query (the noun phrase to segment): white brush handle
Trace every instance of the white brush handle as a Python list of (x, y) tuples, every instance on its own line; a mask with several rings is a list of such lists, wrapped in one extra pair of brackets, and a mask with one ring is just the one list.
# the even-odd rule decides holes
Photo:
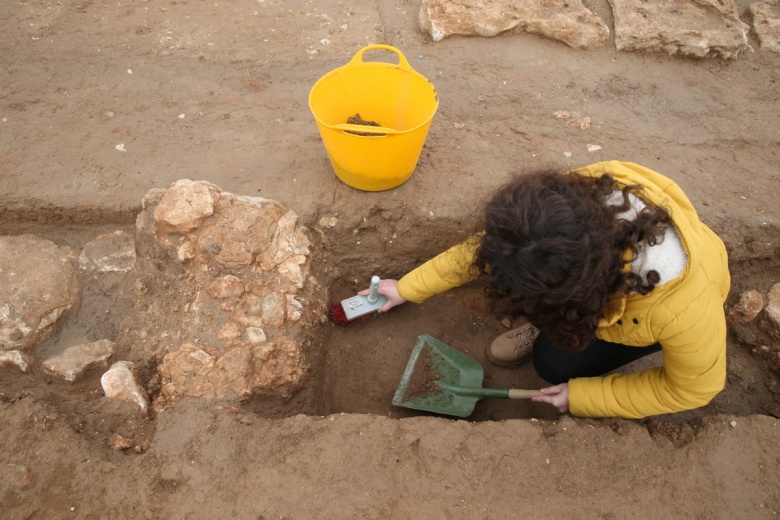
[(378, 298), (378, 289), (380, 281), (379, 276), (373, 276), (370, 285), (369, 290), (369, 294), (367, 295), (367, 299), (368, 303), (374, 304)]

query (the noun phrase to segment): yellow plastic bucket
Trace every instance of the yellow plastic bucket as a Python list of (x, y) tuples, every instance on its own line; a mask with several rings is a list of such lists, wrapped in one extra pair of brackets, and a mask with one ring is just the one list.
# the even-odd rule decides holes
[[(365, 191), (380, 191), (394, 188), (404, 183), (414, 172), (432, 120), (438, 106), (438, 98), (434, 86), (423, 76), (413, 70), (400, 50), (388, 45), (376, 44), (367, 46), (360, 50), (349, 63), (328, 73), (316, 82), (309, 95), (309, 103), (332, 166), (338, 178), (351, 187)], [(364, 52), (381, 48), (398, 55), (398, 64), (363, 61)], [(348, 124), (348, 120), (358, 114), (365, 121), (375, 122), (381, 126)]]

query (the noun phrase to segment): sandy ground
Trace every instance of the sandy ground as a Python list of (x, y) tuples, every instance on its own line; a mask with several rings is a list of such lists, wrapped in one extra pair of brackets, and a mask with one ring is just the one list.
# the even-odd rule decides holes
[[(0, 233), (33, 232), (76, 248), (106, 230), (130, 229), (145, 192), (183, 178), (207, 180), (230, 192), (277, 199), (326, 236), (339, 269), (331, 285), (334, 300), (349, 296), (373, 275), (397, 276), (474, 231), (483, 199), (513, 172), (541, 168), (565, 169), (612, 158), (640, 162), (675, 179), (728, 246), (734, 279), (732, 301), (744, 289), (766, 290), (780, 279), (778, 248), (780, 138), (780, 55), (755, 50), (732, 62), (616, 52), (612, 46), (586, 52), (516, 31), (493, 38), (453, 38), (434, 43), (417, 29), (417, 1), (367, 1), (103, 2), (19, 1), (0, 5), (0, 204)], [(41, 376), (0, 372), (0, 517), (5, 518), (553, 518), (774, 518), (780, 509), (779, 406), (777, 375), (736, 338), (730, 338), (728, 386), (705, 409), (641, 421), (572, 419), (539, 404), (484, 400), (469, 421), (457, 421), (392, 407), (388, 402), (417, 335), (428, 333), (484, 362), (482, 348), (503, 326), (486, 311), (478, 287), (465, 287), (416, 306), (409, 305), (355, 327), (324, 327), (321, 375), (280, 414), (269, 414), (260, 400), (238, 405), (187, 400), (152, 418), (131, 417), (103, 402), (97, 374), (76, 385), (59, 384)], [(319, 77), (345, 63), (363, 46), (376, 41), (394, 45), (436, 86), (440, 103), (415, 175), (395, 190), (376, 193), (356, 191), (335, 178), (307, 104), (308, 92)], [(133, 308), (121, 279), (83, 280), (86, 302), (67, 332), (82, 328), (85, 336), (119, 335), (123, 310)], [(504, 371), (486, 365), (486, 385), (537, 388), (543, 384), (529, 367)], [(107, 442), (117, 432), (132, 438), (137, 450), (111, 451)], [(592, 119), (586, 130), (553, 116), (559, 110)], [(612, 26), (607, 2), (587, 4)]]

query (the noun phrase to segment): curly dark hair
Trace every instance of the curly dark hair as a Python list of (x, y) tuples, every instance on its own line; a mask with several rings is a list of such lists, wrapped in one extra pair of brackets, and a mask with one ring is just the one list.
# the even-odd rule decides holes
[[(620, 187), (608, 173), (595, 179), (571, 173), (537, 172), (516, 177), (498, 190), (485, 208), (485, 231), (477, 251), (474, 264), (483, 279), (494, 310), (497, 314), (511, 317), (524, 316), (560, 347), (571, 350), (583, 350), (594, 338), (599, 319), (604, 315), (610, 296), (632, 293), (648, 294), (661, 279), (656, 271), (650, 271), (645, 279), (623, 268), (634, 259), (642, 244), (653, 245), (662, 241), (664, 232), (671, 222), (669, 214), (662, 208), (648, 203), (634, 220), (617, 219), (616, 215), (630, 208), (629, 193), (639, 194), (642, 188), (638, 185)], [(605, 201), (617, 191), (622, 191), (622, 205), (608, 205)]]

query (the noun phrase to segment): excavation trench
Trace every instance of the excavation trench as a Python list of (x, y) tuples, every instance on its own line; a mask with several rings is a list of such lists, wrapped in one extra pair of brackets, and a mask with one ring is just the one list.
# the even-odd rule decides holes
[[(310, 372), (303, 387), (292, 396), (260, 395), (226, 406), (234, 412), (278, 419), (299, 414), (319, 416), (341, 413), (374, 414), (398, 419), (431, 414), (393, 406), (391, 400), (419, 334), (427, 334), (481, 362), (485, 372), (483, 387), (536, 389), (546, 385), (528, 364), (516, 369), (497, 368), (486, 361), (483, 348), (506, 327), (490, 312), (480, 283), (476, 282), (434, 297), (420, 305), (409, 303), (356, 324), (337, 324), (325, 319), (306, 353)], [(142, 382), (153, 396), (156, 391), (154, 380), (158, 360), (154, 355), (155, 344), (140, 342), (128, 329), (134, 322), (129, 315), (137, 310), (138, 293), (132, 273), (79, 274), (83, 295), (79, 309), (69, 314), (57, 333), (35, 349), (38, 361), (62, 346), (82, 340), (111, 339), (121, 346), (117, 357), (136, 361)], [(727, 387), (710, 405), (698, 410), (650, 419), (647, 426), (657, 428), (659, 424), (683, 425), (709, 414), (749, 415), (762, 413), (780, 417), (780, 388), (774, 368), (752, 351), (760, 340), (747, 325), (729, 335), (729, 370)], [(328, 287), (330, 301), (339, 301), (366, 287), (371, 276), (396, 277), (463, 236), (457, 223), (445, 223), (436, 233), (437, 239), (413, 233), (418, 243), (408, 243), (388, 261), (386, 248), (364, 248), (358, 256), (347, 244), (350, 232), (332, 233), (332, 265), (332, 279), (319, 281)], [(123, 418), (101, 404), (100, 373), (93, 373), (76, 384), (61, 383), (43, 374), (39, 367), (25, 375), (7, 369), (0, 373), (0, 393), (6, 401), (28, 396), (42, 400), (68, 418), (76, 431), (98, 430), (108, 434)], [(98, 234), (120, 230), (133, 233), (132, 224), (59, 225), (18, 222), (14, 225), (4, 224), (4, 234), (32, 233), (78, 250)], [(497, 421), (511, 419), (555, 420), (561, 416), (551, 407), (522, 400), (482, 399), (469, 419), (473, 421)], [(777, 259), (758, 256), (740, 259), (732, 265), (733, 286), (730, 303), (744, 290), (755, 289), (764, 294), (780, 277), (780, 268)], [(151, 435), (155, 417), (141, 429)], [(636, 369), (657, 362), (659, 358), (642, 361)], [(182, 311), (172, 302), (171, 313)]]

